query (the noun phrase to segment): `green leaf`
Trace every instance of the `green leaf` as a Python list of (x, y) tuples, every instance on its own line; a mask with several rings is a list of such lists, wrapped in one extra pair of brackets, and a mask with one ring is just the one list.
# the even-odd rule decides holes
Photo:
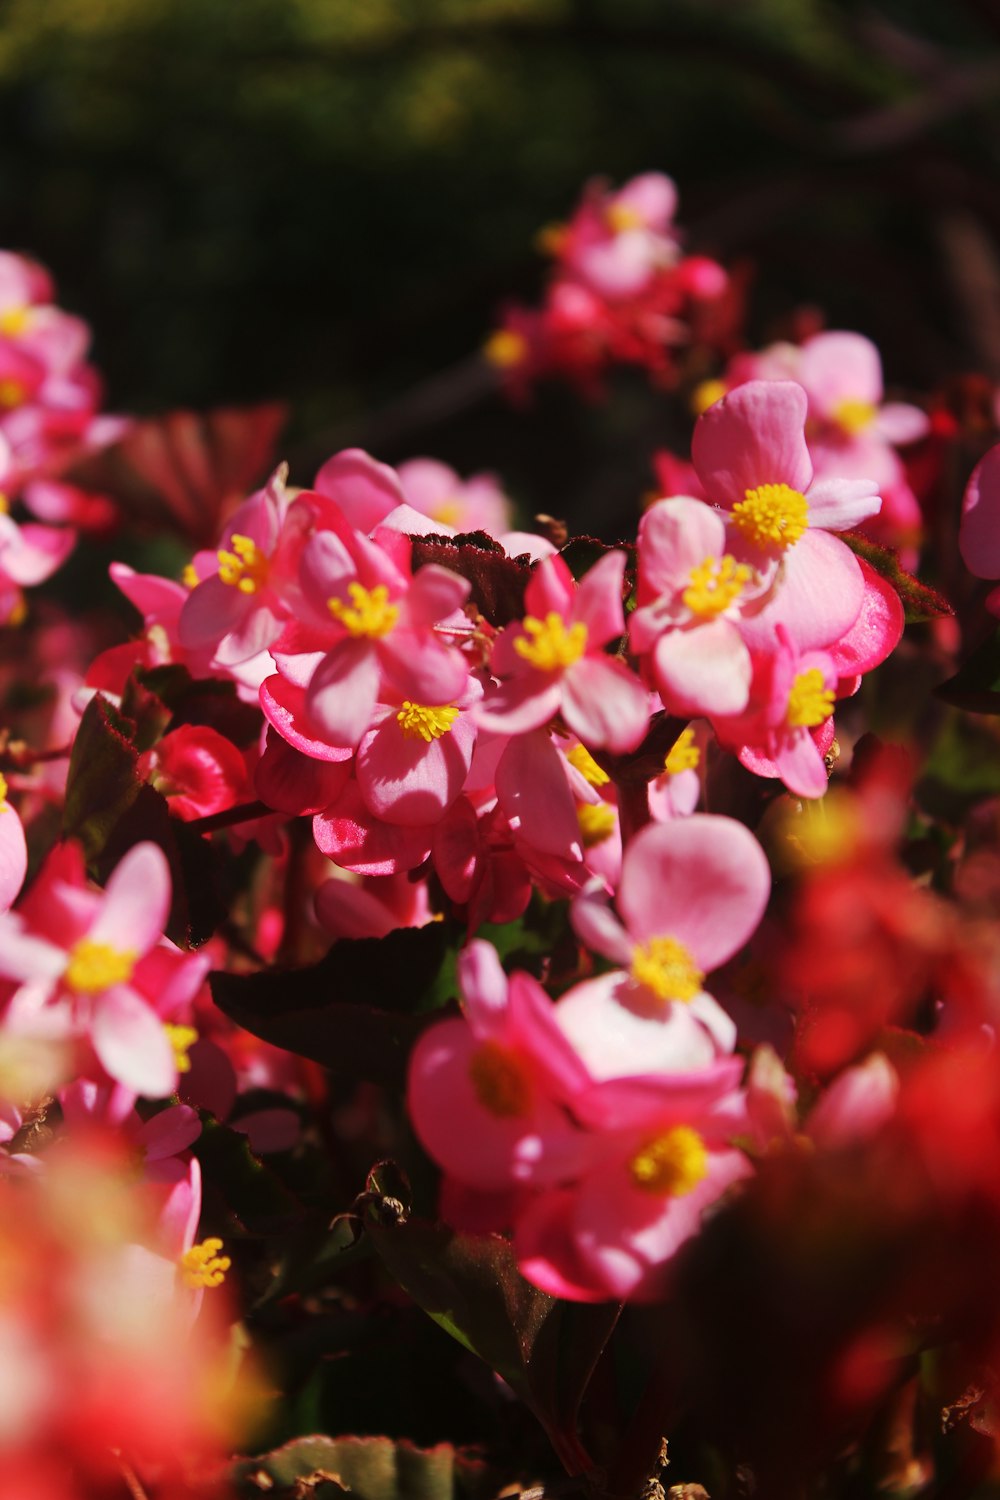
[(303, 1213), (301, 1205), (270, 1168), (254, 1155), (245, 1135), (219, 1123), (210, 1117), (203, 1116), (203, 1130), (191, 1149), (201, 1165), (207, 1214), (223, 1217), (229, 1230), (256, 1235), (266, 1235), (286, 1230), (300, 1221)]
[(499, 1487), (498, 1478), (477, 1454), (442, 1443), (424, 1451), (404, 1439), (397, 1441), (387, 1437), (340, 1437), (314, 1436), (295, 1439), (270, 1453), (236, 1462), (230, 1475), (241, 1496), (255, 1496), (263, 1492), (283, 1497), (313, 1493), (318, 1497), (349, 1492), (360, 1500), (489, 1500)]
[(468, 1235), (441, 1225), (410, 1218), (397, 1221), (370, 1205), (366, 1212), (366, 1229), (388, 1271), (425, 1311), (454, 1338), (494, 1369), (536, 1414), (569, 1473), (583, 1473), (592, 1463), (577, 1433), (577, 1411), (598, 1358), (617, 1321), (619, 1306), (611, 1303), (591, 1305), (559, 1301), (533, 1285), (520, 1274), (511, 1245), (500, 1234)]
[(362, 1078), (399, 1088), (404, 1084), (409, 1050), (431, 1017), (421, 1014), (430, 1002), (449, 949), (449, 935), (443, 923), (431, 923), (422, 928), (401, 928), (380, 939), (340, 939), (320, 963), (295, 970), (272, 969), (250, 975), (212, 974), (211, 983), (214, 1000), (225, 1013), (255, 1035), (355, 1079)]

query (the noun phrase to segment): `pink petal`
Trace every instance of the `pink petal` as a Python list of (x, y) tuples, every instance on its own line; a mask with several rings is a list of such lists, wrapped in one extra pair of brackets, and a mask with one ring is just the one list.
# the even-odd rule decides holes
[(525, 615), (544, 620), (551, 611), (566, 619), (572, 615), (576, 587), (569, 567), (562, 558), (557, 555), (542, 559), (533, 570), (525, 592)]
[(682, 582), (686, 583), (692, 570), (710, 557), (719, 557), (726, 552), (726, 528), (721, 514), (705, 502), (682, 496), (658, 502), (645, 512), (640, 522), (638, 537), (639, 574), (639, 600), (642, 605), (660, 594), (674, 595)]
[(714, 1062), (718, 1051), (710, 1035), (684, 1003), (645, 1004), (625, 973), (616, 971), (576, 985), (556, 1003), (558, 1025), (594, 1080), (682, 1074), (705, 1068)]
[(622, 597), (626, 560), (625, 552), (615, 551), (606, 554), (586, 573), (577, 588), (573, 618), (586, 624), (588, 651), (604, 646), (624, 633), (624, 618)]
[(463, 1011), (476, 1038), (482, 1040), (501, 1035), (507, 1025), (508, 981), (495, 948), (483, 939), (471, 939), (458, 954), (457, 968)]
[(381, 683), (378, 658), (371, 641), (346, 637), (330, 651), (314, 674), (306, 691), (305, 704), (307, 712), (319, 733), (332, 744), (348, 747), (357, 745), (369, 726), (373, 715)]
[(369, 532), (396, 506), (402, 503), (405, 497), (398, 476), (392, 468), (373, 459), (361, 449), (347, 449), (336, 454), (326, 461), (316, 476), (315, 488), (335, 501), (353, 526), (360, 531)]
[(153, 1116), (142, 1125), (135, 1138), (135, 1143), (143, 1152), (148, 1162), (176, 1155), (187, 1148), (200, 1136), (202, 1128), (197, 1111), (185, 1103), (168, 1107)]
[(689, 951), (706, 974), (735, 954), (755, 931), (769, 899), (771, 882), (768, 861), (751, 831), (733, 819), (709, 814), (693, 814), (688, 818), (643, 828), (634, 836), (626, 851), (617, 905), (631, 937), (639, 944), (657, 935), (675, 936)]
[(465, 691), (469, 673), (465, 659), (457, 650), (444, 644), (439, 638), (424, 629), (411, 630), (399, 626), (376, 644), (379, 660), (389, 682), (399, 696), (423, 705), (452, 705)]
[(561, 758), (546, 731), (538, 730), (511, 739), (497, 766), (496, 790), (504, 816), (516, 826), (532, 846), (546, 853), (566, 858), (581, 858), (580, 835), (575, 806)]
[(339, 796), (350, 776), (351, 762), (350, 757), (337, 761), (316, 759), (301, 753), (269, 731), (265, 750), (255, 769), (254, 788), (257, 795), (269, 808), (295, 816), (321, 811)]
[(529, 670), (520, 676), (488, 688), (482, 701), (472, 712), (473, 721), (482, 729), (508, 735), (521, 735), (538, 728), (553, 718), (559, 709), (561, 698), (560, 682), (551, 680), (549, 674)]
[(895, 648), (901, 638), (905, 622), (905, 613), (899, 596), (893, 586), (865, 561), (858, 558), (865, 583), (865, 593), (861, 609), (855, 622), (831, 649), (830, 654), (839, 677), (866, 673), (882, 662)]
[(265, 717), (284, 741), (306, 756), (316, 760), (343, 762), (351, 759), (351, 751), (348, 747), (331, 745), (324, 740), (316, 738), (308, 721), (304, 688), (277, 673), (266, 678), (259, 689), (260, 705)]
[(217, 646), (223, 637), (236, 629), (253, 608), (254, 596), (241, 593), (239, 589), (224, 583), (217, 573), (199, 583), (186, 599), (179, 617), (178, 634), (181, 645), (187, 650), (198, 650)]
[(134, 846), (122, 859), (112, 873), (105, 888), (103, 902), (87, 935), (89, 940), (107, 944), (118, 951), (144, 955), (161, 937), (169, 914), (171, 901), (171, 874), (166, 857), (158, 845), (147, 841)]
[(882, 505), (877, 479), (823, 477), (815, 480), (807, 495), (810, 526), (835, 531), (852, 529), (865, 520), (879, 513)]
[(865, 583), (859, 563), (848, 547), (838, 538), (827, 532), (810, 528), (784, 557), (783, 572), (771, 601), (756, 615), (742, 617), (739, 630), (752, 650), (769, 651), (778, 626), (784, 626), (800, 650), (831, 647), (850, 630), (857, 619), (864, 601)]
[(735, 389), (699, 417), (692, 439), (692, 461), (710, 499), (730, 509), (745, 498), (746, 491), (766, 483), (783, 483), (804, 494), (814, 475), (804, 434), (808, 403), (805, 391), (792, 381), (751, 381)]
[(649, 723), (648, 692), (624, 662), (602, 655), (584, 656), (565, 672), (562, 681), (562, 714), (567, 724), (581, 740), (594, 748), (605, 747), (616, 753), (623, 753), (635, 748), (645, 735)]
[(789, 729), (781, 736), (774, 757), (780, 777), (789, 791), (800, 797), (812, 798), (824, 796), (828, 785), (828, 777), (823, 756), (808, 729)]
[(836, 407), (848, 399), (877, 407), (882, 398), (883, 388), (881, 361), (877, 348), (870, 340), (857, 333), (836, 330), (822, 332), (806, 340), (799, 352), (799, 378), (816, 410), (824, 416), (834, 416)]
[(27, 851), (24, 830), (16, 810), (10, 804), (4, 803), (0, 805), (0, 911), (7, 911), (19, 894), (27, 870)]
[(465, 604), (471, 591), (471, 584), (459, 575), (437, 564), (428, 564), (418, 570), (405, 597), (404, 611), (408, 624), (429, 627), (454, 613)]
[(729, 620), (719, 619), (687, 629), (669, 630), (661, 636), (654, 649), (651, 663), (657, 687), (667, 710), (682, 717), (738, 714), (746, 707), (753, 675), (751, 657), (740, 631)]
[(350, 781), (336, 802), (313, 819), (313, 836), (319, 849), (343, 868), (369, 875), (388, 875), (410, 870), (423, 863), (430, 853), (432, 828), (408, 828), (387, 823), (374, 817), (365, 806), (356, 783)]
[(162, 1024), (156, 1014), (131, 989), (117, 985), (95, 999), (90, 1035), (97, 1056), (108, 1075), (136, 1093), (155, 1099), (169, 1095), (176, 1088), (177, 1074), (173, 1051)]
[(1000, 578), (1000, 444), (990, 449), (973, 471), (964, 494), (959, 535), (959, 550), (968, 570), (979, 578)]
[(918, 441), (930, 431), (930, 422), (926, 413), (920, 408), (910, 404), (888, 402), (883, 405), (878, 413), (875, 424), (875, 430), (880, 437), (896, 446), (903, 446)]
[(459, 715), (448, 732), (428, 743), (419, 737), (406, 736), (393, 712), (375, 729), (363, 737), (356, 758), (356, 776), (363, 798), (373, 813), (389, 821), (409, 826), (422, 826), (435, 823), (461, 792), (471, 764), (476, 732), (466, 715)]
[(571, 923), (578, 937), (587, 948), (610, 959), (622, 968), (627, 968), (631, 961), (634, 944), (604, 898), (584, 893), (574, 901), (570, 909)]

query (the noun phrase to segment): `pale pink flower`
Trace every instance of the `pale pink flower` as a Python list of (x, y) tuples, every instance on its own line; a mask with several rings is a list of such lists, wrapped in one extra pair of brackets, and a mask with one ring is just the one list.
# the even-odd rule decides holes
[(543, 726), (559, 712), (575, 734), (588, 745), (622, 752), (636, 748), (648, 725), (647, 693), (632, 672), (620, 661), (608, 656), (603, 648), (624, 633), (622, 590), (626, 558), (623, 552), (607, 553), (576, 585), (562, 557), (547, 557), (537, 564), (525, 591), (525, 619), (507, 627), (495, 643), (490, 668), (501, 684), (489, 692), (474, 717), (486, 729), (517, 735)]
[(482, 530), (497, 538), (511, 527), (512, 506), (495, 475), (482, 473), (463, 480), (447, 465), (431, 458), (416, 458), (399, 465), (398, 475), (407, 504), (436, 522), (460, 533)]
[[(972, 472), (964, 493), (959, 534), (959, 548), (965, 565), (974, 576), (986, 579), (1000, 579), (1000, 443), (989, 450)], [(986, 601), (986, 606), (993, 614), (1000, 614), (1000, 587), (991, 591)]]
[(558, 1021), (598, 1079), (661, 1071), (678, 1072), (703, 1067), (735, 1044), (736, 1030), (732, 1021), (703, 986), (706, 975), (733, 956), (755, 931), (769, 899), (770, 875), (767, 860), (752, 833), (733, 819), (694, 813), (689, 817), (642, 828), (626, 847), (616, 901), (617, 917), (602, 897), (586, 893), (572, 904), (573, 925), (584, 944), (618, 964), (616, 971), (573, 987), (558, 1004)]
[(679, 246), (671, 226), (678, 198), (674, 183), (662, 173), (650, 172), (633, 178), (617, 191), (607, 192), (599, 181), (589, 184), (580, 205), (567, 226), (553, 239), (564, 271), (603, 297), (613, 299), (633, 297), (643, 292), (659, 272), (679, 260)]

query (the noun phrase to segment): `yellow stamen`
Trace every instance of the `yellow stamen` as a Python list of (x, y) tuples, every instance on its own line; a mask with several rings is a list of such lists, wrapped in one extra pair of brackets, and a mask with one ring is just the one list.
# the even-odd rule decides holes
[(835, 421), (849, 436), (853, 436), (870, 426), (877, 414), (877, 409), (874, 404), (855, 398), (845, 398), (834, 407), (833, 413)]
[(676, 1126), (645, 1144), (629, 1163), (629, 1170), (634, 1184), (645, 1191), (663, 1196), (683, 1196), (693, 1191), (708, 1174), (708, 1153), (704, 1141), (696, 1131), (686, 1126)]
[(193, 1246), (181, 1255), (179, 1263), (182, 1278), (186, 1286), (193, 1289), (217, 1287), (222, 1284), (232, 1263), (230, 1257), (219, 1254), (223, 1247), (222, 1239), (215, 1237), (210, 1237)]
[(0, 811), (5, 810), (7, 806), (8, 786), (6, 778), (0, 773)]
[(694, 415), (700, 415), (714, 405), (726, 395), (728, 388), (725, 382), (720, 379), (716, 378), (703, 381), (694, 388), (691, 397), (691, 407)]
[(10, 501), (8, 496), (0, 491), (0, 514), (8, 514), (10, 510)]
[(457, 524), (462, 515), (462, 503), (459, 498), (442, 501), (430, 511), (430, 518), (441, 524), (451, 526)]
[(644, 227), (645, 222), (640, 213), (634, 208), (627, 204), (619, 203), (612, 203), (607, 206), (604, 211), (605, 224), (616, 234)]
[(14, 379), (7, 378), (0, 380), (0, 407), (7, 408), (13, 408), (22, 404), (26, 396), (25, 388), (22, 383)]
[(588, 632), (586, 625), (578, 621), (567, 629), (565, 622), (557, 612), (551, 610), (543, 620), (529, 615), (521, 621), (524, 634), (514, 641), (514, 651), (536, 669), (549, 672), (569, 668), (585, 653)]
[(803, 494), (784, 483), (768, 484), (746, 490), (744, 500), (734, 506), (732, 514), (734, 524), (744, 537), (754, 545), (768, 551), (784, 552), (798, 541), (808, 527), (808, 504)]
[(25, 331), (31, 320), (31, 309), (26, 305), (18, 305), (6, 309), (0, 316), (0, 333), (8, 337), (17, 337)]
[(528, 342), (522, 334), (510, 329), (498, 329), (488, 338), (483, 348), (484, 358), (501, 369), (512, 368), (522, 363), (527, 356), (529, 349)]
[(485, 1109), (499, 1118), (515, 1118), (526, 1114), (531, 1104), (531, 1084), (520, 1061), (507, 1049), (495, 1042), (488, 1041), (481, 1044), (472, 1055), (469, 1065), (469, 1074), (476, 1096)]
[(188, 1054), (190, 1049), (198, 1039), (198, 1033), (196, 1029), (188, 1025), (168, 1023), (164, 1023), (164, 1029), (173, 1051), (176, 1069), (180, 1073), (188, 1073), (191, 1069), (191, 1061)]
[(616, 824), (615, 808), (604, 802), (592, 805), (584, 803), (577, 808), (577, 818), (584, 847), (591, 848), (607, 839), (614, 831)]
[(23, 594), (19, 590), (4, 622), (10, 626), (16, 627), (21, 625), (27, 617), (28, 611), (27, 603)]
[(183, 569), (181, 581), (187, 589), (192, 589), (196, 587), (200, 581), (199, 576), (193, 564), (189, 562)]
[(723, 612), (738, 599), (752, 576), (752, 569), (744, 564), (738, 564), (731, 555), (726, 554), (720, 558), (708, 557), (691, 571), (689, 586), (683, 591), (682, 600), (691, 613), (701, 618), (713, 618)]
[(661, 1001), (690, 1001), (701, 991), (704, 975), (698, 968), (694, 958), (682, 943), (670, 936), (656, 936), (646, 943), (637, 945), (633, 951), (630, 974), (637, 983), (650, 990)]
[(235, 587), (242, 593), (249, 595), (255, 594), (266, 584), (269, 570), (269, 560), (249, 537), (234, 533), (231, 537), (232, 551), (219, 550), (217, 554), (219, 562), (219, 578), (224, 584)]
[(678, 774), (682, 771), (696, 769), (700, 762), (700, 750), (694, 742), (694, 730), (690, 727), (683, 730), (666, 757), (664, 765), (665, 773), (672, 776)]
[(126, 983), (132, 976), (138, 954), (134, 952), (118, 950), (110, 945), (85, 938), (77, 942), (69, 953), (69, 960), (63, 976), (68, 987), (77, 993), (86, 994), (97, 994), (118, 984)]
[(829, 718), (833, 711), (835, 693), (825, 687), (822, 672), (816, 667), (795, 676), (789, 695), (786, 716), (788, 727), (815, 727)]
[(454, 706), (433, 707), (416, 704), (405, 699), (396, 717), (405, 738), (419, 738), (429, 743), (449, 732), (459, 714), (459, 709)]
[(541, 253), (555, 257), (561, 254), (566, 242), (567, 235), (566, 226), (557, 222), (553, 222), (542, 227), (538, 232), (535, 238), (535, 245)]
[(578, 743), (566, 756), (569, 763), (581, 774), (588, 784), (596, 788), (610, 783), (610, 775), (602, 769), (584, 745)]
[(389, 602), (387, 586), (380, 584), (369, 590), (356, 580), (347, 585), (350, 605), (335, 597), (327, 600), (327, 606), (331, 614), (344, 625), (351, 635), (359, 638), (378, 639), (388, 634), (396, 624), (399, 614), (399, 607)]

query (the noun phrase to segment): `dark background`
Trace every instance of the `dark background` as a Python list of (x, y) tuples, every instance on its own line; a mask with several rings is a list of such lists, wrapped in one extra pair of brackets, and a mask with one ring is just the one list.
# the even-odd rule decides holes
[(963, 369), (1000, 376), (1000, 0), (833, 3), (829, 0), (43, 0), (9, 0), (0, 13), (0, 240), (42, 258), (56, 273), (63, 303), (90, 319), (111, 408), (145, 412), (282, 397), (292, 404), (286, 446), (300, 483), (332, 448), (359, 441), (390, 462), (429, 451), (463, 469), (496, 468), (527, 509), (568, 514), (575, 526), (627, 530), (657, 442), (685, 440), (667, 400), (629, 372), (616, 381), (612, 403), (593, 409), (565, 391), (544, 391), (527, 415), (480, 394), (468, 365), (504, 296), (538, 298), (544, 265), (532, 246), (538, 227), (569, 212), (586, 177), (662, 169), (677, 179), (689, 246), (752, 270), (749, 341), (771, 338), (798, 304), (819, 304), (829, 324), (868, 332), (883, 349), (889, 383), (916, 393)]

